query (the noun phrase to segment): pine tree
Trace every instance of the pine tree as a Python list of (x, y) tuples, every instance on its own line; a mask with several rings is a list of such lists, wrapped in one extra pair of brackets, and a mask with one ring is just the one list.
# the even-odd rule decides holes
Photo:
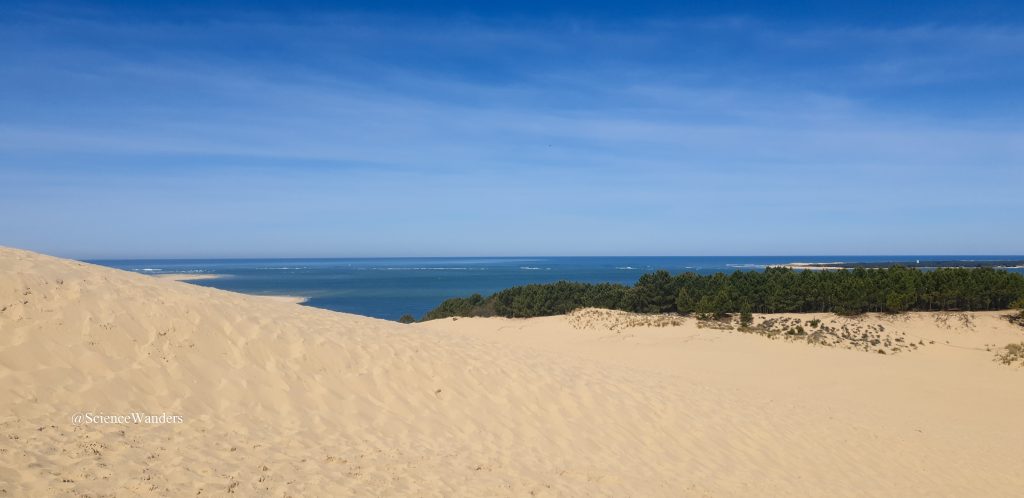
[(705, 294), (697, 303), (695, 307), (695, 313), (698, 319), (705, 320), (711, 319), (714, 314), (714, 304), (712, 298)]
[(727, 288), (721, 288), (712, 301), (713, 314), (715, 319), (721, 319), (727, 316), (732, 309), (731, 299)]
[(748, 302), (744, 302), (740, 308), (740, 323), (741, 327), (748, 327), (753, 323), (753, 318), (750, 305)]
[(672, 278), (670, 272), (663, 270), (659, 270), (652, 273), (642, 275), (635, 286), (636, 292), (638, 311), (649, 313), (663, 313), (672, 311), (675, 305), (676, 296), (672, 291)]
[(676, 309), (679, 314), (685, 315), (694, 312), (696, 304), (695, 300), (686, 288), (681, 288), (678, 293), (676, 300)]

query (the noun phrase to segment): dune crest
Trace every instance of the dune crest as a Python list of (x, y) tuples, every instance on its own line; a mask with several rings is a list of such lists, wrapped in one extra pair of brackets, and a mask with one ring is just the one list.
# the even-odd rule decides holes
[[(706, 496), (795, 495), (1012, 496), (1024, 485), (1019, 417), (1024, 409), (1024, 372), (949, 348), (928, 348), (898, 357), (790, 343), (723, 331), (691, 331), (688, 325), (611, 331), (574, 329), (563, 316), (526, 320), (484, 319), (443, 320), (412, 326), (311, 308), (119, 271), (12, 249), (0, 248), (0, 496), (88, 495), (221, 496), (511, 495)], [(74, 424), (81, 413), (119, 416), (134, 413), (180, 416), (180, 422)], [(954, 324), (942, 334), (986, 342), (1014, 336), (1012, 325), (993, 331), (962, 331)]]

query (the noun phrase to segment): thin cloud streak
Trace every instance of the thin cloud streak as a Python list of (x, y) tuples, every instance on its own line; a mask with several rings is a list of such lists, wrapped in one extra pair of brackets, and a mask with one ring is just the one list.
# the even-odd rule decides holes
[[(184, 252), (186, 245), (141, 226), (149, 221), (184, 237), (198, 229), (197, 254), (213, 254), (225, 239), (211, 233), (232, 222), (240, 245), (259, 243), (271, 254), (309, 255), (309, 246), (329, 254), (395, 255), (405, 234), (430, 239), (419, 254), (577, 254), (600, 247), (617, 254), (871, 252), (861, 238), (867, 216), (893, 241), (877, 252), (953, 252), (966, 246), (923, 220), (940, 213), (965, 231), (971, 223), (948, 212), (987, 213), (984, 226), (1000, 226), (1020, 204), (1010, 187), (1024, 179), (1024, 130), (1010, 112), (1020, 102), (1010, 84), (1024, 79), (1024, 69), (991, 63), (1020, 55), (1024, 32), (1014, 27), (920, 25), (894, 29), (788, 27), (743, 18), (639, 23), (549, 22), (526, 26), (349, 15), (278, 23), (268, 18), (220, 20), (202, 24), (113, 23), (97, 17), (40, 18), (7, 31), (0, 53), (9, 62), (0, 72), (0, 180), (0, 209), (45, 202), (36, 221), (51, 223), (57, 235), (44, 235), (19, 222), (0, 222), (13, 243), (76, 255), (103, 250), (58, 231), (105, 216), (137, 228), (109, 234), (123, 244), (123, 255), (148, 255), (154, 239)], [(273, 240), (243, 231), (320, 218)], [(991, 253), (1024, 246), (1024, 235), (990, 234)], [(791, 224), (798, 217), (802, 230), (777, 241), (763, 218)], [(643, 239), (614, 242), (592, 230), (598, 225)], [(345, 237), (324, 235), (347, 230), (367, 233), (356, 249)], [(178, 221), (182, 207), (193, 214), (191, 225)], [(154, 199), (166, 181), (177, 189)], [(526, 232), (517, 240), (504, 233), (514, 227)], [(708, 229), (710, 242), (687, 234)], [(651, 234), (661, 227), (685, 227), (676, 232)], [(979, 79), (994, 91), (972, 91)], [(745, 229), (747, 238), (723, 231)], [(443, 240), (460, 240), (458, 251)]]

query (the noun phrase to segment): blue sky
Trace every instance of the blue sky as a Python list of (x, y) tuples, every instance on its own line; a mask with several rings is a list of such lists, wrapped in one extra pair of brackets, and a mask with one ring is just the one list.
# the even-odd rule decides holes
[(555, 3), (361, 2), (275, 7), (267, 4), (13, 3), (0, 16), (0, 244), (78, 258), (135, 257), (575, 255), (1014, 254), (1024, 253), (1024, 117), (1024, 8), (1009, 2), (889, 2)]

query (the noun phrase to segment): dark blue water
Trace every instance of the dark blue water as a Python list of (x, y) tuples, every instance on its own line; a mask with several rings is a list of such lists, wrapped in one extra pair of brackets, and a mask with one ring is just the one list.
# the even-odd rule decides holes
[(91, 261), (98, 264), (148, 274), (171, 273), (216, 274), (224, 277), (192, 282), (198, 285), (251, 294), (299, 296), (309, 298), (306, 305), (388, 319), (396, 319), (407, 313), (419, 317), (445, 299), (479, 293), (485, 295), (516, 285), (553, 282), (560, 280), (633, 284), (642, 273), (665, 268), (673, 273), (692, 271), (704, 274), (742, 270), (762, 270), (768, 265), (796, 262), (861, 262), (929, 260), (977, 260), (1024, 259), (1020, 256), (795, 256), (773, 257), (552, 257), (518, 258), (393, 258), (371, 259), (242, 259), (220, 260), (113, 260)]

